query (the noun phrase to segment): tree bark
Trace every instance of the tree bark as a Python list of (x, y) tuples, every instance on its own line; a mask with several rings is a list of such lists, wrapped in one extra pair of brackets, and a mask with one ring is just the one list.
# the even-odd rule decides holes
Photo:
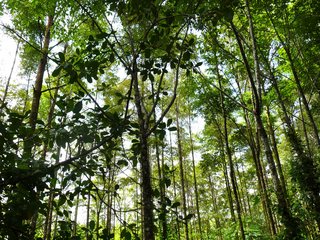
[(200, 212), (199, 203), (199, 199), (198, 186), (197, 179), (195, 162), (194, 151), (194, 144), (192, 135), (191, 124), (191, 113), (189, 110), (189, 123), (188, 121), (189, 129), (189, 133), (191, 150), (192, 164), (193, 172), (193, 176), (195, 192), (196, 207), (198, 223), (199, 231), (200, 235), (200, 239), (203, 239), (202, 234), (202, 228)]
[[(213, 204), (213, 208), (215, 212), (218, 213), (217, 201), (217, 197), (215, 193), (214, 185), (211, 178), (210, 173), (209, 172), (208, 177), (209, 184), (212, 200)], [(221, 233), (222, 225), (220, 219), (216, 213), (215, 217), (216, 228), (218, 229), (218, 239), (221, 240), (222, 240), (222, 231)]]
[[(175, 168), (173, 156), (173, 152), (172, 139), (171, 132), (169, 132), (169, 138), (170, 150), (170, 154), (171, 166), (173, 170)], [(177, 197), (176, 182), (175, 172), (174, 171), (172, 175), (173, 181), (173, 189), (174, 199), (176, 202)], [(178, 218), (176, 218), (176, 221), (175, 228), (177, 232), (178, 236), (178, 240), (182, 239), (181, 238), (180, 231), (180, 226)], [(176, 213), (178, 210), (177, 206), (175, 209)]]
[[(272, 236), (276, 235), (276, 230), (275, 223), (272, 212), (271, 213), (270, 201), (267, 190), (266, 183), (260, 157), (260, 143), (258, 133), (256, 139), (254, 136), (253, 127), (248, 115), (248, 111), (243, 107), (243, 113), (246, 124), (248, 131), (248, 144), (250, 148), (252, 155), (256, 173), (258, 180), (258, 186), (259, 194), (262, 200), (262, 205), (265, 218)], [(236, 83), (239, 90), (241, 101), (244, 102), (240, 84), (236, 77)]]
[(134, 58), (133, 63), (133, 67), (131, 75), (135, 94), (134, 95), (135, 105), (137, 110), (138, 118), (139, 130), (140, 152), (141, 175), (142, 183), (142, 224), (143, 240), (154, 240), (155, 238), (154, 230), (153, 195), (151, 180), (151, 169), (149, 155), (148, 131), (149, 129), (148, 123), (146, 120), (146, 114), (142, 104), (142, 97), (140, 93), (138, 77), (138, 70), (136, 60), (138, 59)]
[(286, 44), (278, 32), (274, 22), (274, 21), (267, 10), (269, 18), (277, 36), (288, 58), (288, 59), (293, 76), (293, 78), (296, 84), (298, 92), (301, 98), (303, 104), (305, 108), (307, 116), (308, 117), (312, 127), (314, 135), (316, 139), (317, 145), (320, 146), (320, 142), (319, 131), (314, 119), (308, 102), (305, 95), (301, 82), (299, 75), (294, 63), (290, 48), (290, 45)]
[(316, 168), (316, 164), (312, 158), (307, 154), (305, 152), (303, 148), (302, 142), (295, 130), (293, 126), (292, 122), (287, 113), (287, 110), (283, 100), (276, 79), (270, 71), (272, 83), (278, 97), (278, 100), (282, 110), (283, 114), (283, 119), (286, 124), (286, 132), (287, 138), (296, 154), (297, 154), (297, 158), (293, 162), (293, 166), (297, 174), (294, 177), (298, 182), (301, 188), (309, 198), (309, 206), (315, 213), (315, 219), (318, 225), (318, 229), (320, 230), (320, 198), (319, 194), (320, 190), (320, 186), (317, 180), (319, 173)]
[[(236, 178), (234, 164), (233, 162), (231, 149), (229, 143), (228, 134), (227, 119), (227, 115), (224, 103), (224, 97), (221, 91), (220, 92), (220, 101), (223, 118), (223, 133), (225, 150), (228, 158), (228, 162), (230, 170), (230, 176), (232, 187), (233, 192), (235, 199), (238, 220), (240, 229), (241, 237), (244, 240), (246, 239), (245, 236), (242, 218), (242, 213), (240, 203), (238, 188)], [(218, 79), (219, 83), (219, 88), (222, 89), (221, 79), (217, 68)]]
[[(161, 239), (166, 240), (167, 238), (168, 227), (167, 226), (167, 218), (165, 196), (165, 180), (164, 182), (165, 177), (164, 175), (162, 162), (160, 161), (159, 140), (157, 132), (154, 132), (155, 142), (155, 152), (157, 164), (157, 168), (159, 180), (160, 198), (160, 204), (161, 206), (159, 218), (162, 229), (161, 234)], [(153, 83), (151, 83), (152, 93), (152, 95), (155, 95)], [(154, 111), (154, 121), (157, 122), (157, 118), (156, 111)], [(153, 105), (155, 105), (155, 101), (153, 97)]]
[(29, 119), (29, 123), (31, 128), (31, 131), (26, 140), (24, 143), (24, 155), (28, 158), (30, 158), (32, 154), (31, 153), (33, 145), (33, 143), (32, 139), (36, 126), (36, 122), (38, 117), (38, 113), (40, 104), (40, 100), (42, 91), (42, 87), (44, 74), (46, 68), (49, 49), (50, 39), (51, 41), (50, 32), (53, 25), (54, 15), (54, 14), (48, 16), (48, 19), (46, 27), (43, 45), (42, 54), (38, 67), (35, 84), (34, 85), (33, 97)]
[(286, 228), (286, 238), (292, 239), (298, 236), (298, 230), (296, 226), (297, 221), (292, 215), (290, 208), (280, 181), (278, 175), (275, 163), (273, 157), (268, 137), (261, 117), (261, 106), (258, 92), (252, 75), (250, 66), (248, 61), (238, 32), (233, 22), (229, 22), (231, 23), (231, 27), (235, 35), (248, 76), (250, 81), (250, 85), (253, 93), (254, 107), (254, 116), (256, 121), (257, 127), (259, 134), (264, 146), (266, 157), (272, 176), (273, 183), (277, 198), (279, 206), (280, 213), (282, 217), (282, 220)]
[[(177, 135), (178, 151), (180, 176), (181, 190), (182, 199), (183, 213), (183, 217), (186, 218), (187, 214), (186, 198), (185, 187), (185, 182), (183, 162), (181, 137), (179, 121), (179, 113), (178, 104), (176, 101), (176, 119), (177, 131)], [(189, 240), (189, 232), (187, 219), (182, 222), (184, 223), (185, 231), (185, 239), (188, 240)]]
[(271, 139), (272, 148), (278, 171), (278, 175), (280, 176), (280, 180), (283, 188), (286, 195), (287, 197), (287, 190), (286, 183), (282, 168), (282, 164), (281, 164), (278, 150), (277, 143), (275, 135), (275, 131), (272, 124), (271, 117), (270, 108), (268, 104), (266, 104), (267, 122), (268, 127), (269, 131), (269, 135)]

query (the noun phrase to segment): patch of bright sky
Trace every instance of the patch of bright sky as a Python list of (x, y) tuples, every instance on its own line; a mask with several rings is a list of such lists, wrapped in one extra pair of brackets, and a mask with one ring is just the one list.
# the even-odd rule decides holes
[[(6, 34), (2, 26), (0, 29), (0, 79), (1, 89), (6, 83), (13, 63), (17, 45), (17, 42), (12, 38)], [(18, 67), (19, 59), (17, 59), (15, 68), (11, 78), (13, 81), (18, 78), (18, 70), (17, 72)], [(7, 15), (3, 15), (5, 16), (0, 17), (0, 23), (5, 25), (10, 23), (10, 17)]]

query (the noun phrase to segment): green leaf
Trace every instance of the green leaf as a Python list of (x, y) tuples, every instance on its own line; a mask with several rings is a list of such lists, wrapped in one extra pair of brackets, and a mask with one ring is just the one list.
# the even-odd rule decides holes
[(91, 231), (93, 231), (95, 227), (95, 221), (93, 220), (92, 219), (89, 223), (89, 227)]
[(94, 38), (91, 34), (89, 37), (89, 41), (94, 41)]
[(164, 220), (166, 216), (166, 214), (164, 213), (160, 213), (159, 215), (159, 219), (162, 220)]
[(178, 129), (175, 127), (171, 127), (167, 129), (170, 131), (176, 131)]
[(76, 71), (72, 70), (70, 72), (70, 83), (73, 83), (77, 81), (78, 77), (78, 75)]
[(191, 53), (188, 51), (186, 51), (183, 55), (183, 60), (185, 61), (189, 61), (191, 57)]
[(117, 163), (117, 165), (121, 165), (128, 166), (128, 161), (127, 161), (123, 159), (121, 161), (120, 159)]
[(153, 74), (149, 73), (148, 76), (151, 82), (152, 81), (153, 82), (154, 81), (154, 77)]
[(172, 204), (171, 207), (172, 208), (176, 208), (181, 205), (180, 202), (176, 202)]
[(165, 178), (165, 182), (167, 188), (168, 187), (171, 185), (171, 180), (169, 178)]
[(132, 236), (131, 238), (131, 234), (126, 228), (122, 230), (120, 236), (121, 238), (127, 240), (131, 240)]
[(161, 123), (160, 122), (158, 126), (160, 129), (164, 129), (166, 127), (166, 123), (162, 122)]
[(188, 220), (189, 220), (194, 217), (194, 214), (189, 214), (183, 219)]
[(199, 62), (197, 63), (196, 63), (195, 67), (198, 67), (202, 65), (203, 63), (204, 62)]
[(234, 12), (231, 8), (225, 8), (223, 11), (224, 17), (226, 21), (231, 22), (233, 20)]
[(65, 195), (61, 195), (58, 202), (58, 206), (62, 206), (66, 201), (67, 199)]
[(57, 77), (60, 73), (62, 68), (61, 67), (60, 65), (59, 67), (55, 69), (52, 73), (53, 78), (54, 77)]
[(147, 50), (146, 48), (144, 52), (145, 54), (145, 58), (150, 58), (151, 54), (151, 51), (148, 47)]
[(64, 62), (65, 61), (65, 57), (64, 53), (60, 52), (58, 54), (61, 62)]
[(109, 60), (112, 64), (115, 60), (115, 57), (114, 53), (111, 53), (109, 57)]
[(160, 191), (157, 189), (156, 188), (153, 192), (154, 197), (156, 197), (156, 198), (160, 196)]
[(76, 103), (73, 110), (74, 113), (79, 113), (82, 109), (82, 101), (80, 101)]

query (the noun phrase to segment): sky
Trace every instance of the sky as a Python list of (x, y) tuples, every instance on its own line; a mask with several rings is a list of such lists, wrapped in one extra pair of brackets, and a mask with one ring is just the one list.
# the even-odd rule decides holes
[[(4, 27), (0, 27), (0, 85), (2, 90), (4, 86), (5, 86), (14, 60), (14, 57), (17, 45), (17, 42), (8, 36), (5, 32), (3, 28)], [(17, 59), (15, 67), (15, 71), (13, 72), (12, 79), (14, 83), (18, 78), (18, 69), (19, 59)], [(4, 17), (0, 17), (0, 24), (7, 24), (11, 21), (10, 20), (8, 16), (2, 16)]]

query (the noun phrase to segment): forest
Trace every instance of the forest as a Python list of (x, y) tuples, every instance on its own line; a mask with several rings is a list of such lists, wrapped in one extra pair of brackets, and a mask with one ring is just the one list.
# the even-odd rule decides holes
[[(320, 239), (320, 6), (319, 0), (31, 0), (0, 0), (0, 35), (15, 43), (15, 55), (3, 56), (10, 67), (0, 74), (0, 240), (83, 240), (121, 240), (165, 240), (304, 239)], [(6, 42), (1, 42), (1, 49), (6, 49)]]

